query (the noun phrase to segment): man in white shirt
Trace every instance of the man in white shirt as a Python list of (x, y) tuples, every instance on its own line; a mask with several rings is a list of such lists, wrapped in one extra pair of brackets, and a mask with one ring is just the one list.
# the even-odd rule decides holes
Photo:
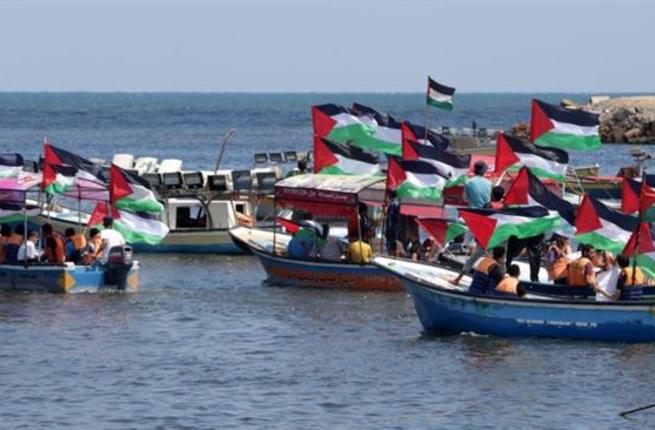
[(21, 244), (18, 250), (17, 257), (18, 262), (33, 262), (38, 261), (38, 253), (36, 248), (39, 238), (39, 233), (33, 230), (29, 232), (27, 240)]
[(113, 218), (108, 216), (103, 219), (104, 230), (100, 233), (101, 241), (99, 262), (102, 264), (106, 264), (108, 260), (109, 252), (113, 247), (126, 245), (126, 242), (121, 233), (113, 229)]

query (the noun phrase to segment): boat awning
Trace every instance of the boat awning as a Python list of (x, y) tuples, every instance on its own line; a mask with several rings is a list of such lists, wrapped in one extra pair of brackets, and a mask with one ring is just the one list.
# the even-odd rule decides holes
[(42, 176), (40, 173), (34, 173), (22, 171), (18, 177), (10, 177), (0, 179), (0, 202), (5, 202), (15, 204), (21, 204), (25, 201), (26, 193), (29, 191), (34, 190), (41, 184)]
[(384, 177), (306, 174), (287, 178), (275, 184), (275, 197), (279, 206), (301, 208), (315, 215), (332, 216), (351, 216), (360, 201), (368, 204), (377, 205), (382, 204), (384, 200)]

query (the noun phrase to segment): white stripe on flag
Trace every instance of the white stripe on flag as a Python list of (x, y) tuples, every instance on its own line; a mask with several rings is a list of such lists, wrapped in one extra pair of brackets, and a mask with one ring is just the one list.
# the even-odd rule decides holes
[(443, 94), (438, 92), (430, 87), (428, 94), (429, 98), (436, 101), (441, 102), (448, 103), (452, 103), (452, 96)]
[(567, 167), (567, 165), (543, 158), (537, 155), (533, 154), (515, 153), (518, 157), (520, 159), (519, 163), (524, 166), (531, 168), (538, 168), (543, 170), (549, 172), (555, 173), (559, 175), (565, 176)]
[(414, 185), (421, 188), (425, 188), (436, 187), (442, 189), (445, 185), (446, 179), (439, 175), (433, 174), (418, 174), (411, 172), (405, 172), (407, 180)]
[(380, 171), (379, 164), (371, 164), (356, 160), (345, 157), (339, 154), (334, 154), (338, 161), (336, 167), (340, 168), (344, 172), (357, 175), (375, 175), (381, 172)]
[(599, 130), (598, 125), (594, 126), (580, 126), (575, 124), (560, 122), (550, 119), (554, 127), (550, 132), (561, 134), (581, 136), (593, 136), (599, 134)]
[(340, 113), (331, 117), (331, 118), (336, 121), (334, 128), (339, 127), (343, 127), (356, 124), (364, 124), (370, 127), (375, 127), (376, 123), (375, 121), (371, 122), (367, 121), (363, 121), (359, 118), (356, 117), (351, 114), (347, 113)]

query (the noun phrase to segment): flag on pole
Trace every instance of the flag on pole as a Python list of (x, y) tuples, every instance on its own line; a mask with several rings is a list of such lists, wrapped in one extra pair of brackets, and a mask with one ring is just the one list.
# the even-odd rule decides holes
[(417, 218), (416, 221), (419, 226), (425, 230), (427, 234), (433, 238), (437, 242), (442, 245), (444, 245), (450, 242), (456, 238), (466, 233), (467, 229), (465, 225), (461, 221), (438, 218)]
[(426, 133), (425, 127), (412, 124), (407, 121), (403, 122), (401, 127), (402, 139), (408, 139), (424, 145), (430, 145), (438, 149), (447, 150), (451, 142), (444, 136), (429, 129), (427, 132), (427, 140), (425, 139)]
[(389, 162), (387, 176), (387, 189), (395, 190), (398, 197), (409, 197), (418, 199), (435, 200), (441, 199), (443, 190), (448, 180), (446, 174), (432, 164), (424, 161), (413, 161), (401, 160), (395, 157), (390, 157)]
[(345, 144), (340, 144), (332, 142), (327, 139), (316, 136), (314, 138), (314, 173), (331, 174), (362, 175), (375, 175), (380, 174), (380, 167), (378, 157), (365, 151), (360, 148)]
[(365, 122), (370, 123), (374, 130), (371, 137), (372, 141), (365, 146), (380, 148), (380, 151), (394, 155), (400, 155), (400, 145), (402, 140), (401, 123), (397, 121), (390, 115), (386, 113), (382, 113), (370, 107), (354, 102), (349, 111)]
[(637, 218), (622, 213), (606, 206), (598, 200), (586, 194), (576, 214), (576, 224), (577, 234), (576, 239), (579, 243), (583, 243), (591, 245), (595, 248), (609, 251), (616, 254), (621, 252), (630, 237), (631, 233), (637, 228), (638, 221)]
[(133, 213), (123, 210), (115, 208), (111, 208), (104, 202), (98, 202), (87, 224), (90, 227), (95, 227), (101, 230), (103, 229), (102, 221), (105, 216), (112, 216), (114, 221), (113, 228), (120, 232), (127, 242), (132, 244), (137, 243), (143, 243), (153, 245), (157, 245), (165, 238), (169, 231), (168, 227), (154, 215), (147, 213)]
[(114, 207), (131, 212), (142, 212), (159, 213), (163, 212), (164, 208), (163, 204), (159, 202), (158, 198), (152, 190), (150, 184), (144, 179), (113, 164), (110, 169), (110, 201)]
[(447, 175), (448, 179), (445, 187), (450, 187), (463, 184), (467, 180), (471, 157), (470, 155), (459, 155), (427, 145), (422, 145), (410, 139), (403, 139), (403, 159), (408, 160), (419, 160), (427, 162), (436, 166), (439, 170)]
[(0, 153), (0, 179), (5, 178), (17, 178), (23, 170), (24, 160), (21, 154), (17, 153)]
[(90, 161), (70, 152), (46, 143), (44, 145), (44, 160), (42, 180), (42, 190), (51, 194), (62, 194), (72, 198), (78, 198), (82, 200), (91, 200), (104, 201), (108, 200), (107, 185), (101, 173), (100, 167)]
[(476, 240), (486, 249), (494, 248), (504, 243), (512, 236), (522, 239), (532, 237), (555, 229), (559, 223), (559, 215), (550, 213), (546, 208), (539, 206), (530, 206), (526, 207), (520, 207), (504, 208), (499, 210), (487, 209), (459, 209), (459, 214), (464, 220), (469, 230)]
[(599, 133), (599, 115), (579, 110), (566, 109), (534, 99), (532, 103), (531, 122), (531, 142), (544, 147), (553, 147), (568, 150), (588, 151), (598, 149), (601, 144)]
[(427, 96), (426, 98), (427, 104), (445, 110), (453, 110), (453, 97), (455, 92), (455, 88), (443, 85), (435, 81), (430, 77), (428, 76)]
[(522, 166), (526, 166), (537, 176), (562, 181), (566, 180), (566, 171), (569, 160), (568, 154), (563, 150), (555, 148), (542, 148), (531, 143), (524, 142), (515, 137), (499, 133), (497, 136), (495, 162), (495, 171), (498, 175), (502, 174), (505, 170), (512, 171), (516, 171)]
[(652, 278), (655, 277), (655, 246), (650, 227), (650, 223), (646, 222), (639, 223), (639, 228), (634, 231), (630, 237), (622, 253), (631, 258), (636, 258), (636, 262), (648, 276)]

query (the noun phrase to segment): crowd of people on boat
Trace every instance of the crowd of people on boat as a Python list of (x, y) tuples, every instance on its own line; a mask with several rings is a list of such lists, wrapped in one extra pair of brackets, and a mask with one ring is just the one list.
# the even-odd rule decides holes
[(8, 224), (0, 224), (0, 264), (35, 264), (39, 263), (58, 264), (69, 262), (80, 265), (103, 264), (107, 263), (109, 252), (113, 247), (126, 245), (126, 242), (121, 233), (113, 228), (113, 218), (106, 216), (103, 220), (103, 229), (94, 228), (88, 229), (88, 236), (72, 227), (67, 228), (63, 236), (54, 230), (53, 226), (49, 223), (44, 223), (40, 230), (30, 230), (26, 232), (25, 223), (16, 224), (13, 228)]

